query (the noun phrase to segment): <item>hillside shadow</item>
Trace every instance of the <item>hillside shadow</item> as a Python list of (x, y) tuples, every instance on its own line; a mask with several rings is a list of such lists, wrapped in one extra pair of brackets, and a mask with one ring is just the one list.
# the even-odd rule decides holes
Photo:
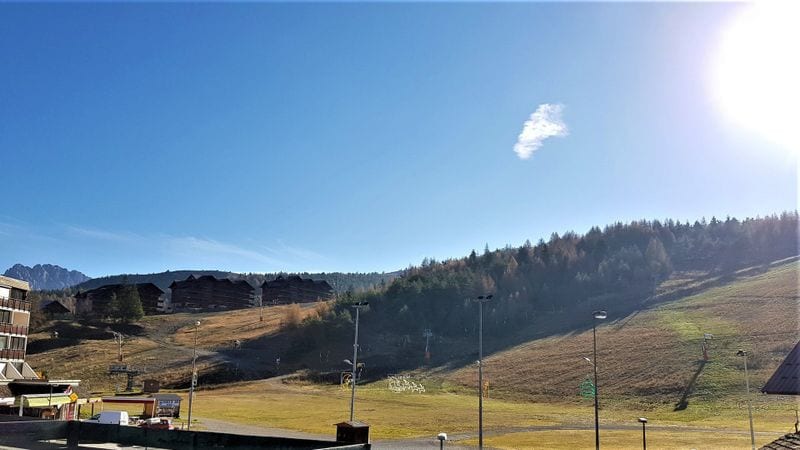
[[(602, 324), (610, 324), (619, 330), (633, 320), (639, 312), (745, 278), (797, 260), (792, 258), (778, 262), (739, 270), (718, 272), (692, 280), (690, 286), (680, 287), (661, 294), (646, 293), (622, 295), (614, 298), (591, 299), (568, 310), (541, 312), (521, 327), (495, 326), (503, 333), (510, 328), (516, 331), (503, 336), (495, 336), (485, 329), (483, 345), (484, 357), (538, 339), (584, 333), (592, 329), (591, 315), (594, 310), (605, 309), (609, 316)], [(305, 341), (302, 327), (298, 330), (284, 331), (243, 342), (240, 349), (221, 349), (217, 351), (226, 362), (214, 372), (214, 382), (223, 382), (259, 379), (307, 370), (310, 379), (335, 380), (337, 374), (349, 368), (343, 361), (352, 357), (352, 330), (344, 330), (335, 335), (325, 337), (318, 346), (298, 343)], [(360, 323), (359, 341), (361, 345), (358, 361), (366, 364), (364, 381), (381, 379), (389, 374), (427, 367), (437, 370), (455, 370), (474, 365), (477, 359), (477, 308), (475, 329), (465, 330), (464, 336), (444, 338), (432, 344), (433, 357), (429, 362), (423, 359), (425, 340), (412, 334), (411, 342), (400, 346), (400, 335), (373, 321), (369, 314), (364, 314)], [(702, 361), (688, 382), (675, 408), (680, 411), (688, 406), (688, 400), (706, 363)], [(281, 364), (276, 364), (276, 358), (281, 358)]]
[(698, 367), (690, 379), (683, 391), (680, 399), (675, 406), (673, 411), (681, 411), (685, 410), (688, 406), (688, 398), (690, 394), (694, 391), (697, 381), (705, 366), (708, 361), (700, 360)]

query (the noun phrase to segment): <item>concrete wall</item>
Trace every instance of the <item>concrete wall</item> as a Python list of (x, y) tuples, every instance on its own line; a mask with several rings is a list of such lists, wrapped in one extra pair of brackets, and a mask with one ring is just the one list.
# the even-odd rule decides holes
[(0, 444), (17, 444), (24, 448), (24, 444), (49, 439), (67, 439), (69, 448), (77, 448), (80, 443), (116, 443), (127, 445), (149, 446), (179, 450), (196, 450), (212, 448), (223, 448), (227, 450), (262, 449), (285, 450), (314, 450), (331, 449), (354, 450), (370, 450), (370, 444), (349, 445), (332, 441), (295, 439), (177, 430), (157, 430), (126, 426), (110, 425), (72, 421), (15, 421), (8, 415), (9, 423), (0, 418)]

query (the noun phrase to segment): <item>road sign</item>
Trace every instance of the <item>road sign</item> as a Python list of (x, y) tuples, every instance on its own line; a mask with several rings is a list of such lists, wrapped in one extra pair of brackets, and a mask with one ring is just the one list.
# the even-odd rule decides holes
[(586, 399), (591, 399), (595, 397), (596, 391), (595, 387), (591, 379), (588, 378), (579, 384), (580, 390), (580, 395)]

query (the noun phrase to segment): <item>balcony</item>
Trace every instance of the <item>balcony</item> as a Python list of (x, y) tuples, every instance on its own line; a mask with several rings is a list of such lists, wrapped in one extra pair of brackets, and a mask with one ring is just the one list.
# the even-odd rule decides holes
[(2, 349), (0, 349), (0, 360), (18, 359), (20, 360), (24, 359), (24, 350)]
[(0, 298), (0, 307), (10, 308), (25, 311), (30, 311), (31, 307), (31, 301), (9, 298)]
[(0, 333), (14, 334), (27, 336), (28, 332), (28, 327), (20, 325), (16, 325), (5, 323), (0, 323)]

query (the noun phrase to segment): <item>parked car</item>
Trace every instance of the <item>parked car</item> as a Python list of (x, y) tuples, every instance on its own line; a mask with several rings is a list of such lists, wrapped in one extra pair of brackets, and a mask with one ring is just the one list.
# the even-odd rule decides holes
[(153, 429), (158, 429), (173, 430), (174, 428), (170, 418), (162, 417), (156, 417), (143, 420), (138, 427), (144, 428)]
[(88, 422), (104, 424), (129, 425), (129, 416), (127, 412), (123, 411), (104, 411), (100, 413), (93, 416), (84, 422)]

